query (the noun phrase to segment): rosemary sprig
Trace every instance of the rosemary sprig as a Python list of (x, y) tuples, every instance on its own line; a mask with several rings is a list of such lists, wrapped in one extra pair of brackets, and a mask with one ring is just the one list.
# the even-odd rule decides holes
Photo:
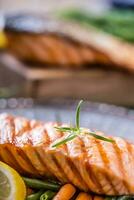
[(104, 141), (113, 143), (115, 141), (111, 139), (97, 134), (94, 132), (89, 131), (88, 133), (88, 131), (84, 131), (84, 129), (82, 128), (80, 128), (80, 113), (81, 105), (83, 102), (83, 100), (81, 100), (78, 104), (77, 108), (76, 109), (76, 122), (75, 127), (55, 127), (56, 130), (62, 132), (71, 132), (68, 136), (61, 140), (56, 142), (57, 143), (52, 144), (52, 147), (57, 147), (68, 142), (69, 141), (73, 140), (75, 138), (80, 134), (85, 133), (83, 134), (88, 134), (92, 136), (97, 139), (102, 140)]
[(83, 100), (81, 100), (78, 104), (76, 111), (76, 129), (79, 130), (80, 128), (80, 113), (81, 105), (83, 102)]

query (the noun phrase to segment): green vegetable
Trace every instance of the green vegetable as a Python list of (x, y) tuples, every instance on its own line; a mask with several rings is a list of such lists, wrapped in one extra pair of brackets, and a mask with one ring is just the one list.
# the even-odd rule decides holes
[(67, 136), (64, 140), (60, 140), (60, 141), (55, 143), (55, 144), (52, 145), (52, 147), (57, 147), (68, 142), (72, 140), (76, 137), (77, 137), (77, 134), (71, 133), (71, 134)]
[(81, 100), (78, 104), (76, 111), (76, 129), (79, 130), (80, 128), (80, 113), (81, 105), (83, 102), (83, 100)]
[(59, 131), (63, 132), (67, 132), (71, 130), (72, 131), (77, 131), (77, 128), (71, 127), (73, 128), (67, 127), (55, 127), (55, 129), (57, 129)]
[(23, 177), (23, 179), (26, 185), (31, 188), (38, 189), (49, 189), (53, 191), (58, 191), (60, 187), (60, 185), (52, 182), (39, 180), (38, 179), (34, 179)]
[(55, 184), (61, 186), (63, 184), (61, 182), (53, 179), (47, 179), (47, 181)]
[(100, 135), (98, 135), (93, 132), (86, 132), (86, 134), (88, 134), (96, 138), (97, 139), (104, 140), (102, 141), (112, 142), (110, 143), (114, 142), (112, 139), (104, 137)]
[(40, 196), (45, 192), (42, 190), (41, 190), (38, 192), (30, 195), (25, 199), (28, 200), (39, 200)]
[(43, 194), (40, 196), (40, 200), (50, 200), (54, 197), (56, 193), (52, 191), (49, 190), (47, 191)]
[(86, 25), (87, 28), (89, 24), (105, 32), (109, 33), (118, 37), (129, 42), (134, 42), (134, 12), (130, 10), (123, 10), (113, 9), (109, 11), (108, 11), (102, 15), (96, 16), (81, 10), (74, 9), (71, 9), (61, 12), (59, 17), (62, 18), (73, 21), (75, 21), (83, 25)]
[(75, 138), (80, 134), (88, 134), (94, 137), (94, 138), (109, 142), (114, 142), (114, 140), (98, 135), (94, 132), (86, 131), (82, 128), (80, 128), (80, 111), (81, 105), (83, 101), (82, 99), (78, 104), (76, 111), (76, 123), (75, 127), (55, 127), (55, 129), (61, 132), (72, 132), (66, 137), (65, 138), (65, 139), (60, 140), (55, 143), (52, 144), (52, 147), (57, 147), (68, 142), (69, 141), (73, 140)]

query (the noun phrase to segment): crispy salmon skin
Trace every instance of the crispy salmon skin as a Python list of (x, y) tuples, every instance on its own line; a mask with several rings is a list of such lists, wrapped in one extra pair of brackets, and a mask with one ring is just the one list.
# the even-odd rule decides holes
[(63, 145), (62, 145), (57, 148), (52, 148), (52, 144), (60, 138), (65, 137), (67, 133), (60, 132), (55, 129), (56, 123), (45, 123), (14, 116), (6, 114), (0, 114), (0, 161), (7, 163), (23, 175), (26, 175), (34, 177), (47, 177), (57, 179), (63, 183), (71, 183), (84, 191), (91, 191), (98, 194), (115, 195), (134, 194), (134, 145), (129, 143), (123, 139), (118, 137), (113, 137), (114, 143), (111, 143), (96, 139), (89, 135), (81, 135)]

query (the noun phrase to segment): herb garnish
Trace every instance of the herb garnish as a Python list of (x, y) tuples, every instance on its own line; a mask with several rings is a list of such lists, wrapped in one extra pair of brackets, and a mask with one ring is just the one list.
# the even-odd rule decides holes
[(78, 104), (76, 111), (76, 120), (75, 124), (76, 123), (75, 127), (55, 127), (56, 130), (62, 132), (70, 132), (70, 133), (66, 138), (59, 141), (53, 144), (52, 147), (57, 147), (63, 144), (67, 143), (67, 142), (72, 140), (80, 134), (88, 134), (92, 136), (97, 139), (102, 140), (104, 141), (113, 143), (115, 141), (109, 138), (105, 137), (104, 137), (95, 133), (95, 132), (88, 131), (83, 128), (80, 128), (80, 113), (81, 105), (83, 102), (83, 100), (81, 100)]

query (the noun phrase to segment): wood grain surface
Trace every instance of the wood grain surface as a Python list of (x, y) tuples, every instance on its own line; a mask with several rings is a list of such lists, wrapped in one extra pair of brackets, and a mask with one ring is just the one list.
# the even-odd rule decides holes
[[(133, 74), (121, 71), (109, 69), (94, 68), (79, 70), (70, 70), (51, 68), (31, 68), (25, 65), (19, 61), (10, 56), (6, 54), (6, 55), (1, 56), (0, 63), (5, 67), (5, 71), (9, 70), (8, 74), (3, 73), (2, 78), (3, 81), (5, 76), (8, 82), (8, 76), (11, 80), (10, 73), (12, 77), (13, 75), (12, 79), (18, 79), (13, 81), (15, 84), (20, 83), (21, 90), (19, 90), (19, 96), (32, 96), (38, 98), (50, 99), (51, 98), (66, 98), (75, 99), (80, 98), (94, 101), (111, 103), (113, 104), (129, 106), (134, 106), (134, 76)], [(22, 86), (24, 86), (24, 91), (22, 90)]]

